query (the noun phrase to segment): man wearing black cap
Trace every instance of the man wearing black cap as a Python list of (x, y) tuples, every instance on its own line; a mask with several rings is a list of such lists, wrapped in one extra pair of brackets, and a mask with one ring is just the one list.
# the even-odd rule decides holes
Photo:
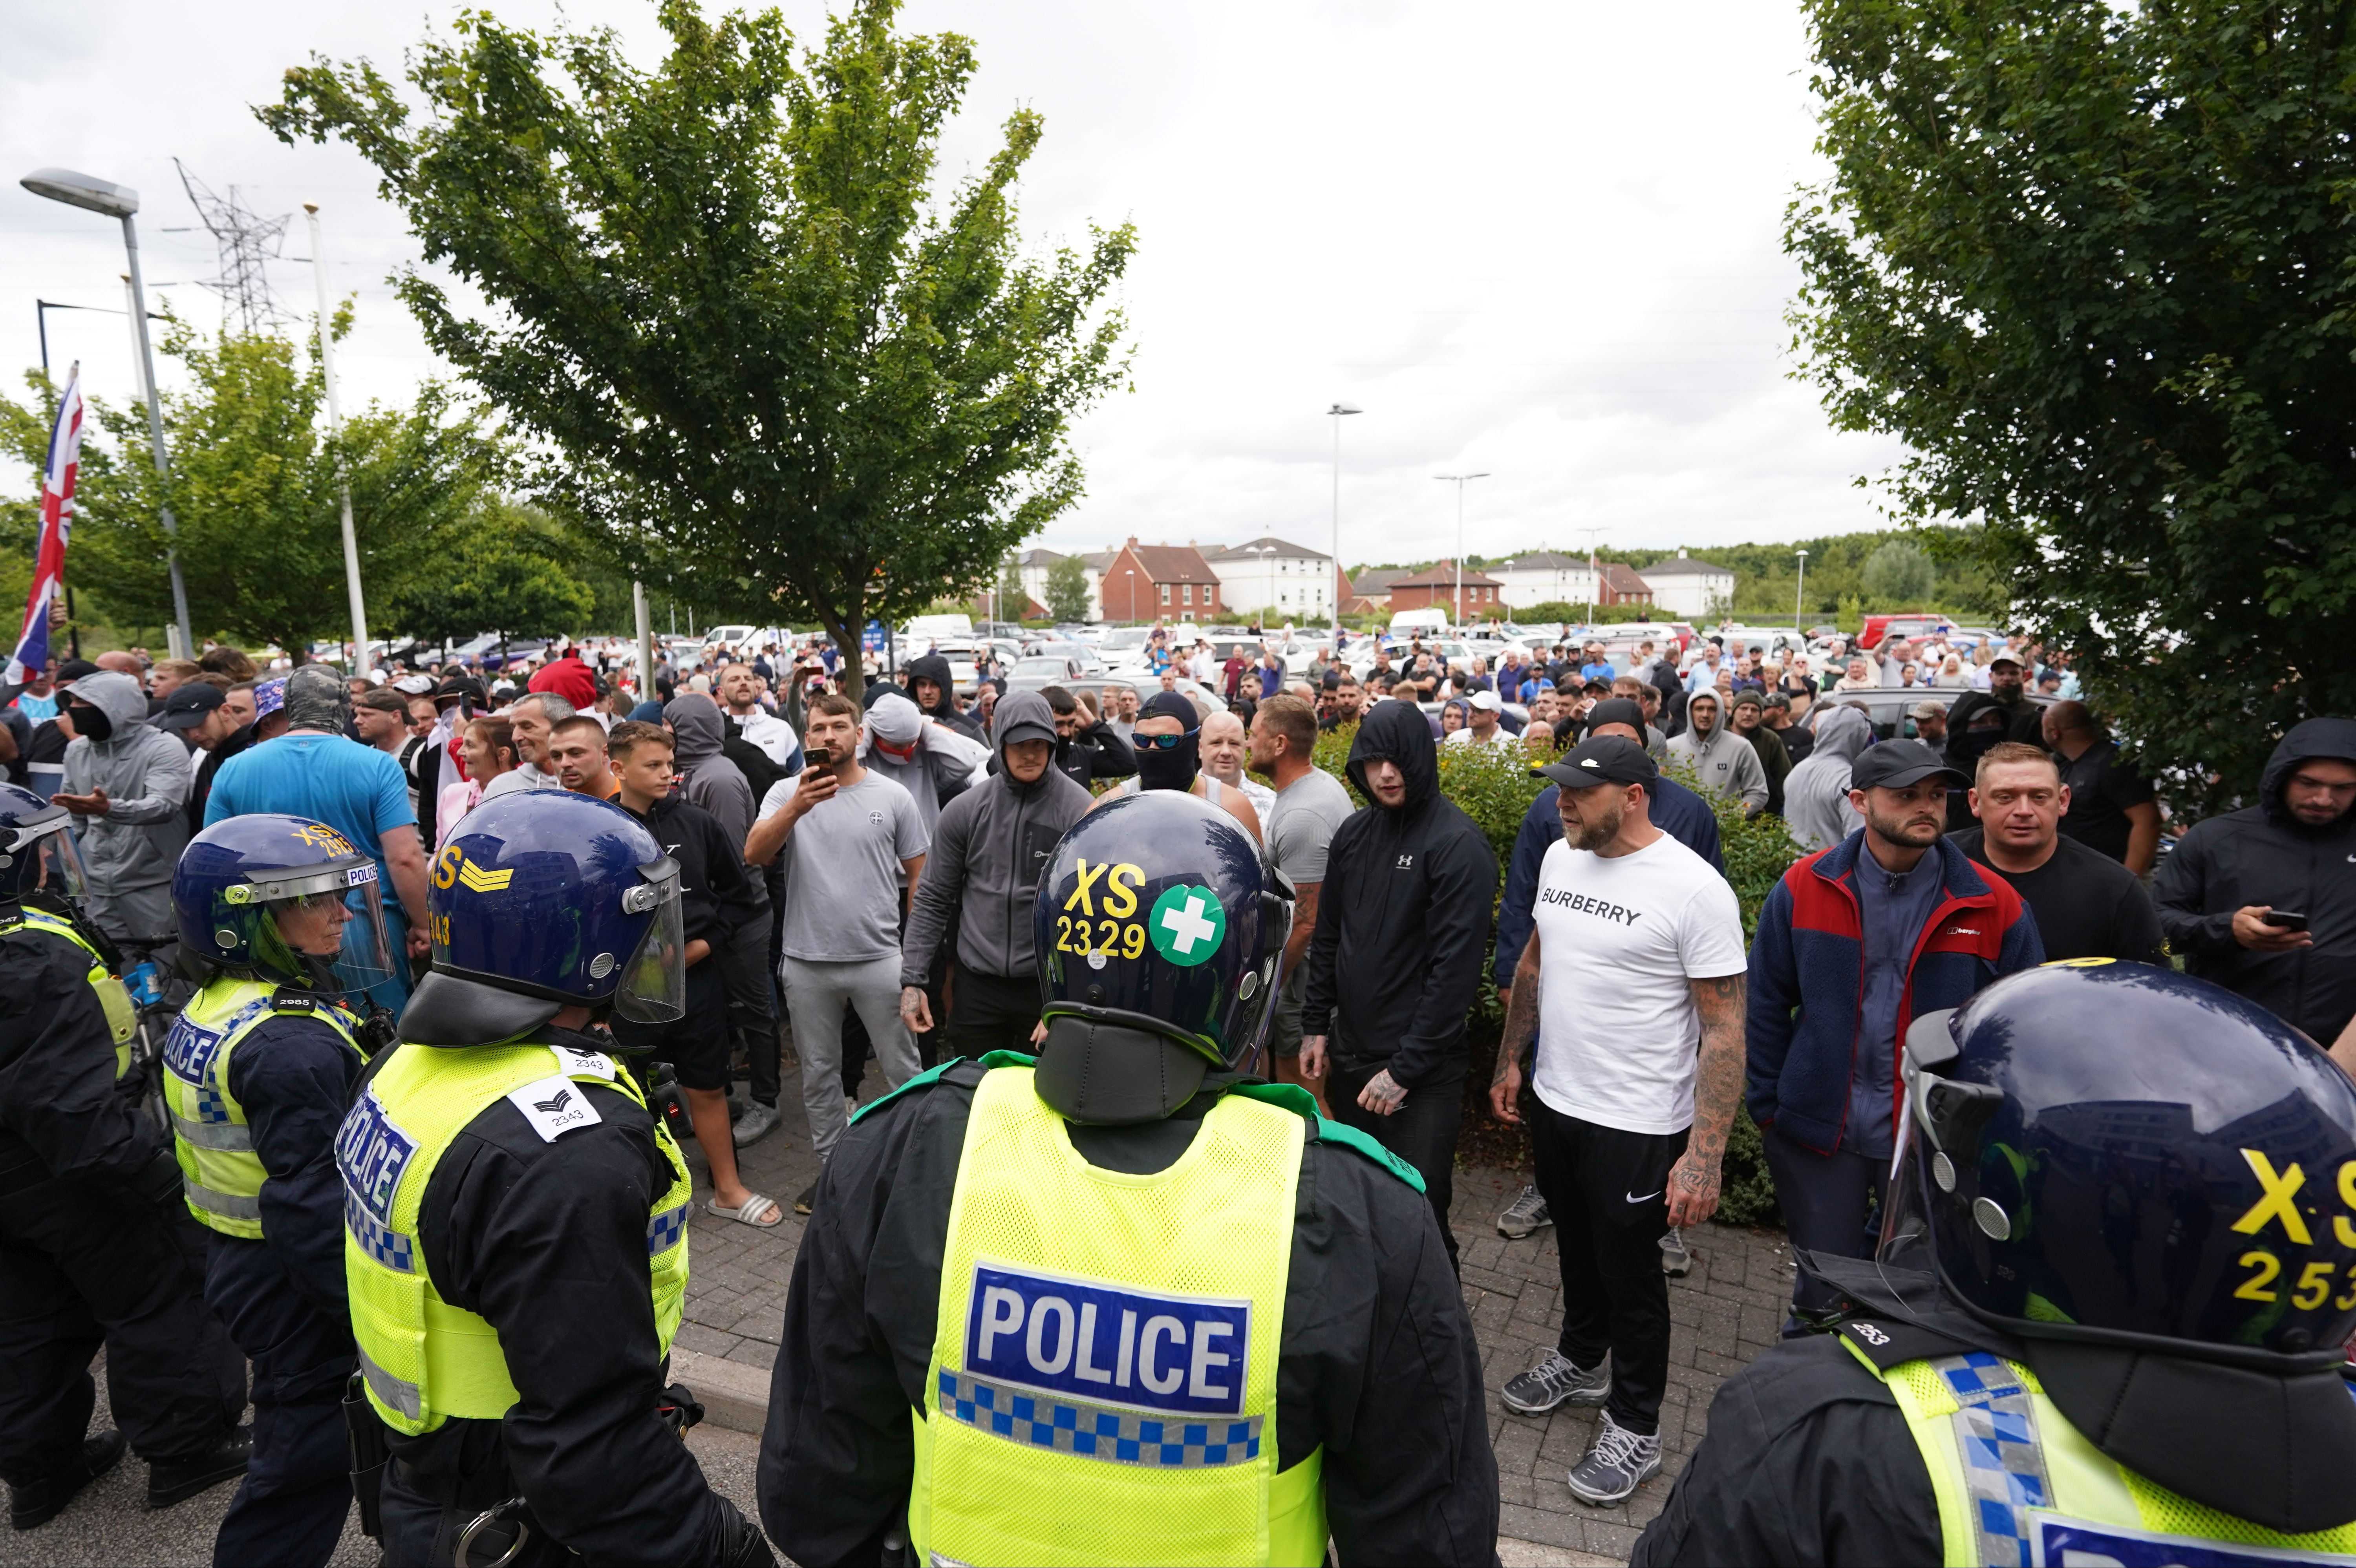
[[(1788, 1234), (1794, 1245), (1837, 1256), (1870, 1257), (1875, 1238), (1866, 1231), (1868, 1212), (1884, 1189), (1897, 1134), (1898, 1044), (1915, 1016), (1960, 1005), (1998, 977), (2041, 964), (2045, 955), (2033, 916), (2017, 891), (1944, 837), (1949, 784), (1961, 777), (1922, 741), (1897, 740), (1867, 749), (1854, 760), (1849, 801), (1864, 821), (1842, 841), (1800, 860), (1783, 876), (1762, 910), (1749, 966), (1747, 1104), (1760, 1126)], [(1833, 1292), (1804, 1271), (1794, 1281), (1794, 1309), (1810, 1312), (1833, 1306)]]
[(211, 684), (219, 676), (204, 680), (190, 681), (175, 688), (152, 723), (156, 728), (177, 734), (187, 743), (208, 754), (198, 767), (187, 806), (187, 829), (192, 836), (202, 829), (205, 805), (220, 763), (252, 743), (251, 730), (239, 727), (237, 710), (230, 706), (226, 688)]
[(1648, 819), (1658, 772), (1641, 743), (1613, 735), (1590, 739), (1540, 773), (1555, 783), (1565, 837), (1547, 851), (1536, 901), (1536, 926), (1519, 957), (1491, 1094), (1492, 1110), (1505, 1123), (1523, 1121), (1520, 1093), (1534, 1045), (1529, 1119), (1538, 1187), (1557, 1224), (1564, 1318), (1558, 1347), (1506, 1383), (1500, 1397), (1510, 1411), (1538, 1415), (1567, 1403), (1604, 1407), (1592, 1448), (1567, 1477), (1572, 1494), (1591, 1506), (1621, 1502), (1660, 1467), (1659, 1411), (1667, 1378), (1671, 1315), (1658, 1249), (1667, 1229), (1702, 1222), (1717, 1209), (1720, 1164), (1742, 1082), (1745, 954), (1738, 901), (1722, 875)]
[[(2005, 740), (2038, 744), (2042, 743), (2042, 709), (2030, 699), (2025, 687), (2026, 659), (2008, 648), (1997, 650), (1988, 667), (1989, 679), (1988, 695), (2004, 711), (2008, 721)], [(1950, 725), (1954, 721), (1951, 709)]]

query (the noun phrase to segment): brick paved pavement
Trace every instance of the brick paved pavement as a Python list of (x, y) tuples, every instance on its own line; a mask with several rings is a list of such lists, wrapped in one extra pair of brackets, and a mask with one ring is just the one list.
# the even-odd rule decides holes
[[(1508, 1563), (1625, 1562), (1643, 1526), (1657, 1513), (1687, 1453), (1702, 1435), (1709, 1400), (1725, 1377), (1773, 1341), (1790, 1288), (1791, 1265), (1780, 1233), (1707, 1226), (1687, 1233), (1696, 1268), (1685, 1280), (1671, 1282), (1673, 1330), (1669, 1380), (1663, 1413), (1665, 1469), (1622, 1506), (1593, 1509), (1571, 1498), (1562, 1479), (1592, 1438), (1597, 1412), (1568, 1409), (1537, 1419), (1507, 1413), (1496, 1392), (1556, 1339), (1559, 1284), (1552, 1231), (1518, 1242), (1505, 1241), (1493, 1221), (1518, 1189), (1519, 1177), (1474, 1168), (1458, 1178), (1452, 1221), (1461, 1249), (1465, 1301), (1483, 1349), (1492, 1433), (1501, 1472), (1502, 1535), (1546, 1550), (1507, 1549)], [(798, 1096), (798, 1072), (788, 1061), (780, 1128), (739, 1155), (744, 1180), (787, 1209), (782, 1224), (765, 1232), (711, 1214), (701, 1206), (710, 1194), (698, 1154), (698, 1206), (692, 1221), (691, 1288), (679, 1345), (766, 1371), (774, 1360), (793, 1260), (805, 1221), (790, 1213), (791, 1200), (816, 1177)], [(882, 1092), (872, 1062), (862, 1101)]]

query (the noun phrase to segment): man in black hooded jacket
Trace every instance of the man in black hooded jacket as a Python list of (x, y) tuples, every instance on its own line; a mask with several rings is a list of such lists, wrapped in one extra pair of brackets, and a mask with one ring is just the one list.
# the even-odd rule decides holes
[[(1422, 712), (1411, 702), (1376, 703), (1359, 726), (1345, 770), (1360, 795), (1372, 803), (1345, 820), (1332, 838), (1310, 953), (1302, 1021), (1301, 1072), (1312, 1079), (1331, 1067), (1326, 1095), (1339, 1118), (1376, 1137), (1420, 1173), (1453, 1264), (1457, 1251), (1448, 1218), (1462, 1084), (1469, 1067), (1464, 1019), (1478, 988), (1498, 879), (1495, 855), (1478, 826), (1438, 792), (1436, 751)], [(1346, 984), (1352, 1003), (1336, 1006)]]
[[(2189, 971), (2264, 1006), (2328, 1048), (2356, 1014), (2356, 720), (2324, 718), (2306, 720), (2292, 729), (2273, 752), (2261, 777), (2258, 805), (2195, 824), (2161, 864), (2155, 879), (2154, 900), (2169, 948), (2185, 956)], [(2298, 923), (2269, 924), (2264, 917), (2274, 911), (2303, 916)]]
[(979, 743), (988, 744), (988, 738), (977, 718), (958, 709), (954, 696), (953, 677), (948, 659), (937, 654), (911, 659), (906, 667), (907, 693), (926, 717), (940, 721)]

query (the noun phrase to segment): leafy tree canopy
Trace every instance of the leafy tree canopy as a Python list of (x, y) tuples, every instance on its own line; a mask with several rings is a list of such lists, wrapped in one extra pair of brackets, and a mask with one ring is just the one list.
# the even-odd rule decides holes
[(2356, 630), (2356, 238), (2344, 202), (2356, 171), (2356, 63), (2343, 0), (2255, 4), (2201, 0), (1808, 0), (1827, 180), (1794, 202), (1784, 238), (1805, 279), (1792, 317), (1799, 347), (1837, 425), (1901, 435), (1912, 453), (1889, 479), (1898, 509), (1912, 517), (1980, 521), (1967, 545), (2031, 620), (2074, 655), (2086, 685), (2184, 805), (2213, 807), (2250, 795), (2274, 738), (2304, 716), (2356, 711), (2356, 667), (2339, 655)]
[(1120, 315), (1106, 304), (1135, 247), (1130, 227), (1093, 231), (1086, 247), (1026, 259), (1015, 221), (1014, 185), (1043, 134), (1038, 114), (1015, 112), (985, 169), (935, 201), (937, 143), (976, 65), (968, 38), (894, 33), (898, 0), (860, 0), (801, 60), (776, 10), (708, 21), (691, 0), (663, 0), (669, 54), (650, 72), (630, 63), (612, 32), (531, 34), (475, 11), (415, 52), (408, 74), (423, 113), (368, 62), (289, 70), (282, 103), (256, 111), (281, 137), (344, 138), (378, 167), (384, 194), (405, 211), (426, 255), (485, 298), (487, 312), (470, 316), (416, 270), (400, 286), (432, 346), (556, 453), (537, 482), (552, 509), (580, 520), (638, 575), (693, 585), (710, 613), (816, 620), (836, 639), (855, 676), (860, 627), (984, 584), (1002, 556), (1078, 498), (1082, 472), (1066, 442), (1070, 419), (1123, 376)]
[(593, 621), (597, 597), (567, 562), (567, 544), (551, 521), (532, 508), (500, 499), (488, 505), (444, 547), (433, 573), (413, 575), (386, 602), (391, 621), (406, 635), (434, 644), (458, 643), (486, 631), (505, 634), (522, 639), (553, 637), (577, 633)]
[(1044, 584), (1050, 613), (1056, 622), (1086, 622), (1089, 616), (1089, 597), (1086, 561), (1078, 555), (1064, 555), (1049, 565)]

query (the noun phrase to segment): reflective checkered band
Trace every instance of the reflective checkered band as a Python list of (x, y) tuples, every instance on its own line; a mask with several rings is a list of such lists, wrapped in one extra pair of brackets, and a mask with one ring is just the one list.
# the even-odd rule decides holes
[(650, 1256), (659, 1254), (678, 1243), (685, 1234), (690, 1215), (690, 1205), (683, 1203), (653, 1216), (648, 1225), (648, 1250)]
[(1961, 1456), (1983, 1563), (2024, 1568), (2032, 1563), (2030, 1526), (2024, 1510), (2051, 1507), (2051, 1492), (2029, 1393), (2011, 1369), (1995, 1355), (1975, 1351), (1929, 1362), (1960, 1405), (1953, 1419), (1955, 1441)]
[(348, 1189), (344, 1207), (348, 1230), (358, 1246), (378, 1264), (400, 1273), (409, 1274), (416, 1272), (414, 1239), (380, 1223)]
[(1236, 1420), (1189, 1421), (1168, 1419), (1027, 1392), (960, 1374), (944, 1367), (937, 1375), (941, 1413), (964, 1424), (1023, 1445), (1119, 1463), (1155, 1467), (1193, 1468), (1233, 1466), (1255, 1461), (1260, 1454), (1263, 1418), (1258, 1414)]
[(231, 1121), (225, 1099), (217, 1088), (209, 1081), (197, 1086), (196, 1106), (200, 1123), (214, 1125), (225, 1125)]

